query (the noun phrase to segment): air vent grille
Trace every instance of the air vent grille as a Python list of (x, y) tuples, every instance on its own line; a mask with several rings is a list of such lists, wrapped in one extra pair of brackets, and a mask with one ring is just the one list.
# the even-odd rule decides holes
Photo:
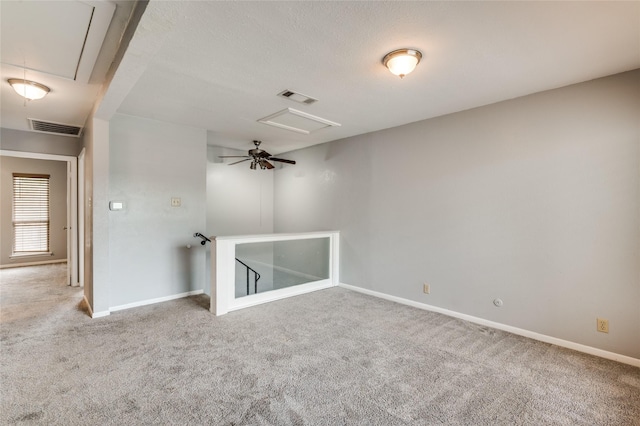
[(314, 103), (318, 101), (317, 99), (292, 91), (287, 89), (279, 93), (278, 96), (282, 97), (301, 103), (309, 105)]
[(60, 123), (52, 122), (48, 122), (40, 120), (34, 119), (29, 119), (31, 129), (36, 132), (66, 136), (75, 137), (80, 137), (83, 127), (71, 125)]

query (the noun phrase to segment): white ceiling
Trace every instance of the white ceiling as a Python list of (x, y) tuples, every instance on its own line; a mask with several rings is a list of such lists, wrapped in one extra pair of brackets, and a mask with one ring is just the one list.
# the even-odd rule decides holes
[[(0, 35), (1, 45), (0, 54), (2, 82), (0, 94), (1, 98), (1, 127), (29, 131), (28, 118), (79, 126), (83, 126), (96, 100), (107, 71), (113, 59), (133, 4), (129, 2), (86, 1), (0, 1)], [(44, 99), (27, 102), (13, 91), (7, 82), (8, 78), (24, 78), (42, 83), (52, 90)]]
[[(208, 129), (211, 144), (243, 149), (252, 148), (251, 139), (263, 139), (265, 148), (273, 154), (429, 118), (621, 72), (640, 67), (640, 1), (627, 2), (376, 2), (370, 1), (342, 2), (220, 2), (216, 1), (182, 2), (150, 1), (101, 106), (102, 114), (121, 113)], [(261, 124), (257, 120), (289, 107), (341, 124), (305, 135)], [(425, 57), (416, 70), (402, 80), (388, 72), (379, 61), (389, 51), (405, 47), (420, 49)], [(312, 105), (304, 105), (275, 96), (287, 88), (320, 100)], [(5, 88), (3, 84), (3, 127)]]

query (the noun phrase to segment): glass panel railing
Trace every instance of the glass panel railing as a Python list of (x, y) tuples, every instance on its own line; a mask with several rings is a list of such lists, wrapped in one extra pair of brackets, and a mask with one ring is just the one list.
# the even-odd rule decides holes
[(339, 232), (332, 231), (294, 234), (279, 234), (244, 236), (211, 237), (211, 311), (217, 315), (222, 315), (230, 311), (338, 285), (339, 281)]
[(303, 239), (297, 240), (236, 244), (235, 298), (243, 297), (248, 295), (290, 287), (312, 282), (328, 279), (330, 275), (330, 237), (323, 238)]

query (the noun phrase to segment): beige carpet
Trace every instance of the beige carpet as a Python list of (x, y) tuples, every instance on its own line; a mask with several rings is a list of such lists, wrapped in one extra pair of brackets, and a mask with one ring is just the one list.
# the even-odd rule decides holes
[(82, 425), (86, 424), (325, 425), (640, 425), (640, 369), (545, 344), (502, 332), (336, 288), (247, 309), (216, 318), (207, 311), (208, 297), (199, 296), (115, 313), (107, 318), (91, 319), (78, 307), (82, 292), (59, 284), (62, 265), (0, 271), (1, 333), (1, 385), (0, 424)]

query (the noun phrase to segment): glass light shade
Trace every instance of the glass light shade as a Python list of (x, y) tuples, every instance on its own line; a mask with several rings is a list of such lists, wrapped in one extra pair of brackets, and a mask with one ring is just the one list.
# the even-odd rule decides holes
[(422, 55), (420, 51), (409, 49), (401, 49), (388, 53), (383, 59), (383, 63), (389, 70), (393, 74), (402, 78), (414, 70), (421, 59)]
[(47, 87), (39, 83), (27, 80), (19, 79), (9, 79), (8, 81), (9, 83), (15, 91), (15, 92), (29, 100), (34, 100), (41, 99), (49, 93), (50, 89)]

